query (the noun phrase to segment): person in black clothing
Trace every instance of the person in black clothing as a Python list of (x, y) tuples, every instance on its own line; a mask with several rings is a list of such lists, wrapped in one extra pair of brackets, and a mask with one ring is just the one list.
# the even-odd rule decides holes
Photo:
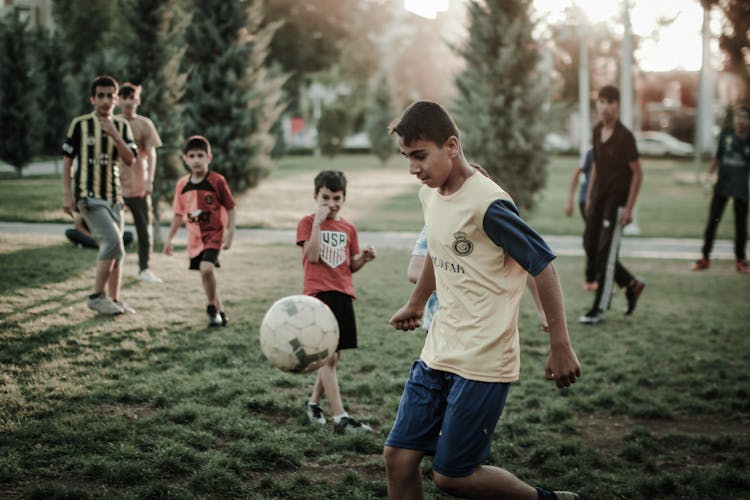
[[(99, 245), (93, 237), (83, 217), (78, 213), (74, 213), (74, 227), (66, 230), (65, 235), (70, 241), (72, 243), (80, 248), (85, 248), (98, 249)], [(124, 246), (128, 247), (133, 240), (133, 232), (125, 230), (122, 237)]]
[(748, 180), (750, 176), (750, 107), (741, 104), (734, 109), (733, 126), (722, 131), (718, 143), (717, 151), (710, 168), (711, 175), (718, 169), (718, 177), (714, 187), (709, 210), (709, 216), (704, 234), (704, 241), (701, 258), (692, 264), (691, 269), (697, 271), (708, 269), (710, 265), (710, 254), (712, 249), (716, 231), (725, 207), (731, 197), (734, 201), (735, 229), (735, 244), (734, 248), (736, 261), (735, 265), (737, 272), (748, 273), (750, 269), (746, 260), (747, 225), (748, 213)]
[[(638, 196), (643, 176), (634, 136), (619, 120), (620, 97), (618, 88), (606, 85), (598, 92), (597, 109), (601, 120), (594, 128), (592, 140), (594, 155), (594, 163), (586, 199), (586, 224), (584, 239), (588, 255), (592, 255), (598, 286), (592, 308), (578, 320), (582, 323), (593, 324), (604, 321), (604, 310), (608, 308), (611, 299), (612, 279), (621, 287), (626, 287), (627, 310), (624, 314), (631, 315), (645, 286), (644, 282), (634, 277), (618, 260), (618, 247), (609, 255), (617, 225), (625, 226), (633, 221), (633, 209)], [(608, 267), (614, 271), (607, 274)]]

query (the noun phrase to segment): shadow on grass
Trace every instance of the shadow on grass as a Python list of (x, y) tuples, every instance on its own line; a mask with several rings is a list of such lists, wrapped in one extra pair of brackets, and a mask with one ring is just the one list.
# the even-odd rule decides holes
[(0, 295), (7, 295), (22, 289), (31, 288), (64, 281), (79, 274), (86, 269), (95, 267), (96, 252), (92, 251), (79, 249), (68, 244), (53, 245), (36, 248), (28, 248), (0, 255), (3, 262), (3, 278), (0, 282)]

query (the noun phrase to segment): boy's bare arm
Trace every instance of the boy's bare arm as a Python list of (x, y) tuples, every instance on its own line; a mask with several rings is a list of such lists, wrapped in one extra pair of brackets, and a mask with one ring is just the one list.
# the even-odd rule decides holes
[(581, 366), (571, 344), (567, 329), (564, 302), (559, 279), (554, 264), (550, 263), (545, 269), (534, 278), (539, 293), (539, 297), (549, 326), (550, 346), (550, 354), (545, 367), (545, 374), (548, 380), (554, 380), (559, 388), (566, 387), (575, 382), (581, 375)]
[(223, 249), (227, 250), (230, 249), (234, 239), (235, 231), (236, 211), (234, 208), (227, 210), (227, 227), (224, 236)]
[(304, 254), (307, 260), (311, 263), (317, 263), (320, 258), (320, 227), (322, 223), (326, 218), (330, 212), (330, 208), (324, 204), (320, 204), (314, 217), (309, 240), (305, 241), (303, 245)]
[(177, 231), (182, 224), (183, 220), (183, 215), (174, 214), (170, 227), (169, 233), (167, 239), (164, 249), (164, 253), (169, 256), (173, 255), (174, 239)]
[(119, 133), (114, 125), (114, 122), (110, 119), (98, 117), (99, 122), (103, 131), (112, 138), (115, 143), (120, 159), (123, 165), (131, 167), (135, 160), (135, 156), (130, 148)]
[(564, 210), (565, 214), (569, 217), (571, 216), (573, 212), (574, 198), (576, 189), (578, 185), (578, 181), (579, 177), (582, 172), (582, 170), (579, 166), (574, 172), (569, 188), (568, 199), (566, 206)]
[(416, 284), (418, 280), (426, 261), (426, 257), (421, 255), (412, 255), (409, 262), (407, 272), (407, 277), (410, 282)]
[(636, 202), (639, 192), (643, 177), (643, 173), (640, 162), (638, 159), (630, 162), (629, 166), (633, 174), (630, 185), (628, 198), (622, 215), (620, 221), (622, 225), (626, 225), (633, 221), (632, 212)]
[(62, 205), (62, 211), (72, 216), (75, 209), (75, 203), (74, 198), (71, 192), (72, 167), (73, 163), (73, 159), (67, 156), (63, 156), (62, 179), (63, 188)]
[(591, 194), (595, 183), (596, 175), (596, 163), (594, 162), (591, 167), (591, 169), (587, 191), (585, 201), (584, 210), (584, 214), (588, 215), (591, 198)]
[(431, 258), (428, 253), (425, 258), (424, 266), (410, 297), (405, 305), (396, 312), (391, 318), (389, 322), (396, 329), (404, 331), (413, 330), (420, 326), (426, 302), (435, 289), (435, 283), (434, 270)]
[(350, 269), (353, 273), (361, 269), (367, 263), (375, 259), (376, 257), (376, 253), (374, 247), (371, 245), (369, 245), (351, 260)]

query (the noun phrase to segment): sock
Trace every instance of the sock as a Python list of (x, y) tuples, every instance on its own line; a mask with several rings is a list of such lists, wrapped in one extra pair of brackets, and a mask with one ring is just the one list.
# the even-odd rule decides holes
[(341, 414), (333, 417), (334, 423), (336, 423), (336, 424), (340, 423), (341, 419), (345, 417), (349, 417), (349, 415), (346, 411)]

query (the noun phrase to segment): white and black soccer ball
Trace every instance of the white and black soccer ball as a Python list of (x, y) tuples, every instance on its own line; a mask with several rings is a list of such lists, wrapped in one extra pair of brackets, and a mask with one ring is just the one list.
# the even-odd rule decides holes
[(317, 298), (304, 295), (294, 295), (279, 299), (268, 309), (262, 321), (260, 329), (260, 343), (262, 352), (273, 365), (282, 370), (292, 372), (308, 372), (319, 368), (335, 353), (339, 338), (338, 322), (329, 307)]

